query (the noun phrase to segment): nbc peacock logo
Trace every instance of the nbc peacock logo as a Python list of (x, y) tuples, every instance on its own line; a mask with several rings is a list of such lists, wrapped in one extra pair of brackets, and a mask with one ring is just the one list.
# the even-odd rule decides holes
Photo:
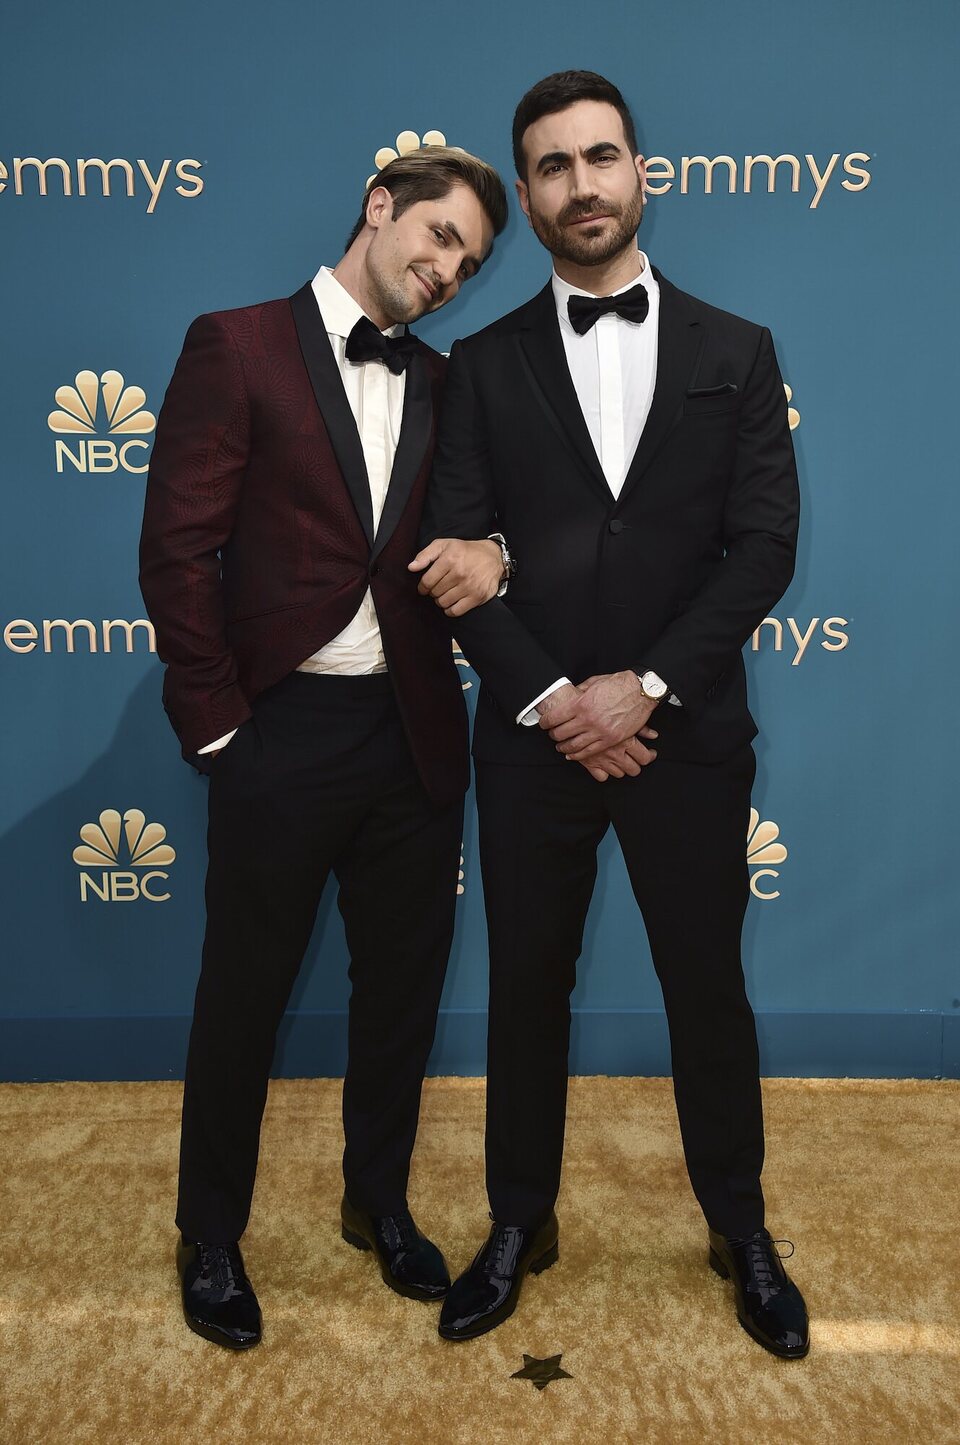
[[(417, 132), (410, 130), (404, 130), (396, 137), (395, 146), (383, 146), (374, 155), (375, 173), (367, 177), (366, 185), (368, 189), (378, 173), (390, 162), (421, 148), (431, 146), (447, 146), (445, 134), (438, 130), (427, 130), (421, 138)], [(453, 149), (463, 149), (457, 146)]]
[(783, 864), (788, 856), (788, 849), (779, 839), (780, 831), (778, 825), (771, 821), (761, 821), (757, 809), (751, 808), (747, 837), (747, 861), (750, 872), (750, 888), (753, 895), (764, 902), (780, 897), (780, 889), (761, 889), (761, 881), (779, 879), (779, 872), (773, 865)]
[(59, 437), (55, 445), (56, 469), (62, 474), (67, 463), (80, 473), (111, 473), (121, 468), (130, 473), (146, 473), (148, 467), (144, 454), (150, 445), (143, 437), (153, 432), (156, 426), (156, 416), (145, 408), (146, 394), (143, 388), (126, 384), (123, 374), (113, 370), (104, 371), (100, 376), (88, 369), (78, 372), (72, 384), (61, 386), (55, 392), (56, 409), (47, 416), (48, 427)]
[(175, 849), (166, 841), (166, 829), (159, 823), (148, 823), (145, 815), (140, 809), (129, 809), (122, 815), (115, 809), (105, 809), (99, 816), (98, 822), (84, 824), (80, 829), (81, 844), (73, 850), (72, 859), (80, 868), (80, 898), (85, 903), (93, 896), (104, 902), (136, 901), (141, 898), (151, 902), (168, 901), (170, 892), (159, 890), (170, 878), (165, 868), (176, 860)]

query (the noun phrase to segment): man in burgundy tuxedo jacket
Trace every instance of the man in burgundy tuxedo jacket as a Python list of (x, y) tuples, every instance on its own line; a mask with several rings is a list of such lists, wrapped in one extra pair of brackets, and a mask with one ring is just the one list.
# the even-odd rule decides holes
[[(405, 1193), (424, 1070), (431, 1045), (452, 933), (468, 759), (465, 710), (447, 624), (407, 569), (416, 547), (446, 361), (401, 325), (447, 303), (482, 264), (507, 217), (503, 182), (486, 164), (461, 152), (431, 147), (390, 163), (374, 180), (343, 259), (288, 299), (200, 317), (190, 328), (160, 415), (148, 483), (141, 549), (141, 585), (165, 664), (164, 704), (188, 760), (210, 775), (206, 935), (186, 1070), (181, 1147), (178, 1260), (186, 1321), (199, 1335), (238, 1350), (258, 1343), (262, 1318), (237, 1245), (248, 1219), (275, 1034), (308, 942), (327, 875), (336, 874), (350, 955), (349, 1059), (344, 1086), (343, 1238), (375, 1253), (387, 1285), (415, 1299), (438, 1299), (450, 1285), (442, 1254), (415, 1228)], [(448, 604), (462, 610), (491, 598), (501, 579), (504, 559), (497, 541), (449, 544)]]
[[(611, 825), (617, 834), (665, 998), (680, 1127), (690, 1180), (710, 1228), (710, 1264), (735, 1282), (739, 1321), (765, 1349), (796, 1359), (808, 1351), (807, 1312), (766, 1231), (760, 1177), (764, 1148), (756, 1031), (741, 967), (741, 929), (749, 891), (745, 842), (755, 764), (741, 648), (786, 588), (793, 571), (798, 519), (797, 477), (783, 387), (769, 331), (679, 291), (649, 263), (635, 240), (642, 216), (644, 171), (630, 114), (617, 88), (590, 72), (565, 72), (534, 85), (517, 108), (513, 134), (520, 203), (555, 265), (547, 287), (531, 301), (453, 348), (424, 529), (426, 537), (483, 537), (501, 526), (517, 556), (517, 575), (503, 600), (492, 599), (457, 624), (457, 637), (482, 680), (474, 733), (480, 849), (490, 948), (486, 1162), (493, 1230), (470, 1269), (452, 1287), (441, 1312), (440, 1333), (450, 1340), (468, 1339), (498, 1325), (515, 1308), (524, 1278), (558, 1258), (557, 1198), (563, 1147), (571, 992), (596, 875), (598, 844)], [(433, 590), (436, 542), (413, 563)]]

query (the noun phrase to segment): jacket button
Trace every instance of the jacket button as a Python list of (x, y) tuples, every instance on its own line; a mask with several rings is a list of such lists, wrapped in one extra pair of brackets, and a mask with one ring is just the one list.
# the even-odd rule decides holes
[(618, 535), (623, 531), (624, 525), (620, 520), (614, 519), (609, 522), (608, 529), (611, 534)]
[(370, 567), (369, 571), (369, 575), (372, 577), (378, 576), (380, 573), (380, 568), (378, 564), (375, 564)]

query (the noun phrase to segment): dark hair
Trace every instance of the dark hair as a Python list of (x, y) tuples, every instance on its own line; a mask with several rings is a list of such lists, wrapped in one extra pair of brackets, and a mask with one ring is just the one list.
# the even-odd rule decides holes
[(545, 78), (529, 89), (519, 102), (514, 117), (512, 133), (514, 162), (518, 176), (526, 182), (527, 166), (523, 150), (523, 136), (529, 127), (544, 116), (559, 112), (580, 101), (587, 100), (599, 101), (611, 105), (621, 117), (624, 134), (632, 155), (636, 155), (639, 149), (632, 115), (619, 89), (597, 73), (581, 70), (573, 70), (555, 73)]
[(497, 171), (485, 162), (460, 148), (430, 145), (393, 159), (374, 176), (367, 186), (360, 214), (347, 240), (345, 249), (348, 251), (366, 224), (367, 201), (371, 190), (382, 185), (389, 191), (393, 200), (393, 218), (397, 219), (411, 206), (419, 202), (442, 199), (457, 184), (465, 184), (471, 188), (491, 221), (495, 236), (503, 232), (508, 216), (507, 198), (503, 182)]

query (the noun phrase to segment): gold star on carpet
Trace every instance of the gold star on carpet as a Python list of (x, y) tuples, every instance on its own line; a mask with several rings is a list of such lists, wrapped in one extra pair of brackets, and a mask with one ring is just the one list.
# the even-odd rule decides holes
[(544, 1359), (538, 1359), (523, 1353), (524, 1367), (513, 1374), (510, 1378), (530, 1379), (538, 1390), (543, 1390), (552, 1381), (565, 1378), (574, 1378), (564, 1370), (560, 1368), (561, 1354)]

